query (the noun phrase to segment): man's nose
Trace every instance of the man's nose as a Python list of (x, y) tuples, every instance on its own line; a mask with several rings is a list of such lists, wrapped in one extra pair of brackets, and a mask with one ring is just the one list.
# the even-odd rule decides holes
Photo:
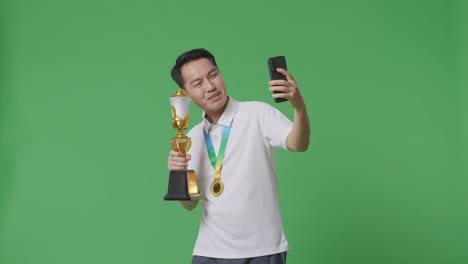
[(216, 87), (214, 83), (209, 79), (207, 79), (207, 84), (208, 92), (213, 91)]

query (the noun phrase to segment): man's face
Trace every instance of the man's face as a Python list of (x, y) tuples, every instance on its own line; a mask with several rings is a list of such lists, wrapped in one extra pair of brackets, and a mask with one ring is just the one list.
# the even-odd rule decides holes
[(188, 63), (182, 66), (181, 71), (182, 78), (184, 82), (184, 87), (187, 93), (194, 102), (198, 106), (205, 111), (207, 115), (215, 115), (213, 116), (221, 115), (224, 110), (224, 107), (228, 99), (226, 92), (225, 84), (220, 72), (208, 59), (203, 58)]

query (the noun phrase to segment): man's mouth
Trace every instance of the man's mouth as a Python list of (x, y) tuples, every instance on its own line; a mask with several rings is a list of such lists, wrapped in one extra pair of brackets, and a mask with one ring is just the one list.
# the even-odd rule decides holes
[(217, 93), (209, 97), (208, 100), (212, 100), (214, 98), (218, 97), (221, 93), (222, 92), (217, 92)]

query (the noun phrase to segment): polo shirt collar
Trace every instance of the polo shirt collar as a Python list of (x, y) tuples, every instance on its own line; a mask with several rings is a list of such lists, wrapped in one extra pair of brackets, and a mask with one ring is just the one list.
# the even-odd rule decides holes
[[(217, 123), (214, 124), (219, 124), (225, 126), (230, 126), (237, 110), (238, 102), (231, 97), (229, 97), (229, 100), (227, 105), (223, 113)], [(204, 127), (205, 131), (209, 131), (210, 126), (213, 125), (206, 117), (206, 113), (203, 111), (202, 115), (204, 123)]]

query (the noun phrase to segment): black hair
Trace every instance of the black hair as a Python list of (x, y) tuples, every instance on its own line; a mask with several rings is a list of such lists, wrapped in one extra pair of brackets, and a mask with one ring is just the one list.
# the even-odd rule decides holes
[(208, 51), (202, 48), (198, 48), (200, 49), (193, 49), (182, 54), (176, 59), (176, 62), (171, 71), (171, 74), (172, 78), (180, 88), (185, 89), (183, 84), (184, 82), (181, 74), (181, 70), (182, 66), (189, 62), (204, 58), (208, 59), (216, 68), (217, 66), (214, 56)]

